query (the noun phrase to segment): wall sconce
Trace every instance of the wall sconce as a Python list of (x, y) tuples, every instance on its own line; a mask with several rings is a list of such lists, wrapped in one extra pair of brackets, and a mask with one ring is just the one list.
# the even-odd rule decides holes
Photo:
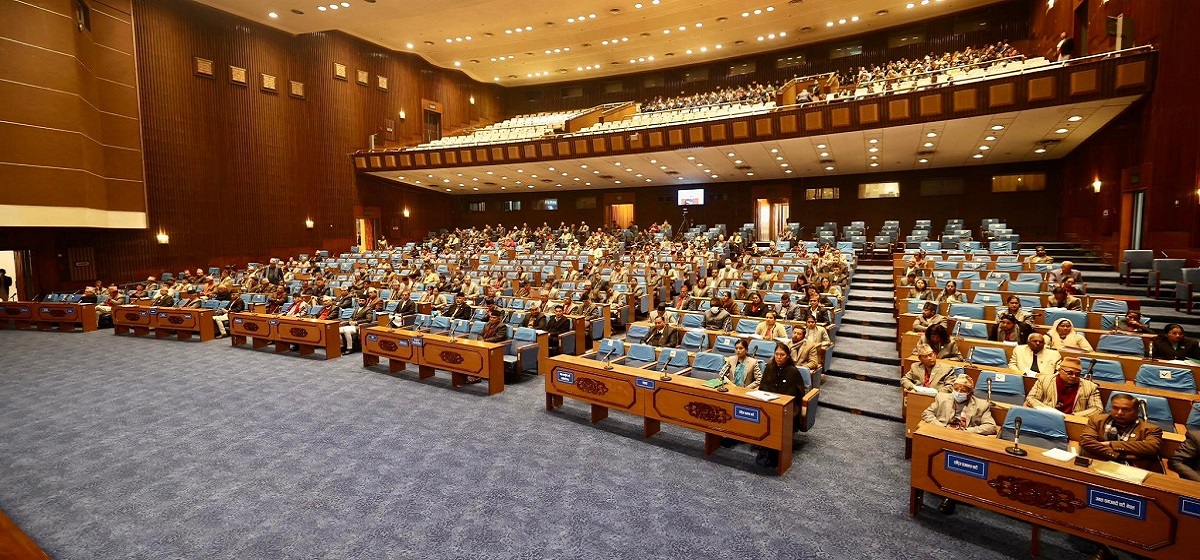
[(314, 221), (310, 218), (309, 218), (305, 220), (305, 224), (307, 229), (313, 229), (314, 227)]
[(472, 94), (469, 98), (469, 103), (472, 105), (474, 105), (476, 101), (473, 95)]
[(410, 213), (409, 209), (405, 208), (404, 208), (402, 212), (402, 214), (404, 218), (408, 218), (410, 217)]
[(1098, 179), (1092, 183), (1092, 187), (1095, 193), (1100, 193), (1101, 191), (1102, 186), (1102, 182)]
[(402, 108), (399, 112), (398, 116), (399, 120), (403, 120), (402, 121), (406, 119), (406, 114), (405, 112)]
[(157, 242), (160, 244), (169, 244), (169, 235), (163, 232), (159, 232), (156, 236)]

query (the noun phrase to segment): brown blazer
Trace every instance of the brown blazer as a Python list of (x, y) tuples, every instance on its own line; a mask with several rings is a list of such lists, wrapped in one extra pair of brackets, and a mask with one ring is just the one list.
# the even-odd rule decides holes
[[(1056, 383), (1057, 373), (1044, 373), (1039, 375), (1028, 394), (1024, 405), (1035, 408), (1056, 408), (1057, 402), (1057, 388)], [(1080, 379), (1074, 406), (1071, 414), (1089, 417), (1104, 411), (1097, 385), (1086, 379)]]
[(1155, 472), (1162, 472), (1162, 465), (1159, 456), (1161, 445), (1162, 429), (1145, 421), (1139, 421), (1127, 442), (1116, 441), (1105, 444), (1105, 424), (1111, 415), (1105, 413), (1092, 416), (1080, 437), (1080, 443), (1084, 456), (1101, 460), (1126, 462), (1132, 466)]

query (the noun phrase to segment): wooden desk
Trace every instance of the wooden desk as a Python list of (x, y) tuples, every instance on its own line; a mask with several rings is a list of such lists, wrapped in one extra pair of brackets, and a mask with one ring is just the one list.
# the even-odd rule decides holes
[[(417, 364), (419, 379), (426, 379), (433, 376), (436, 369), (451, 373), (453, 386), (457, 388), (465, 385), (468, 375), (488, 380), (489, 396), (504, 391), (505, 364), (503, 359), (508, 342), (492, 343), (460, 337), (454, 340), (447, 336), (377, 326), (359, 328), (364, 367), (376, 366), (381, 358), (389, 359), (389, 371), (396, 372), (403, 370), (408, 363)], [(543, 339), (539, 351), (539, 367), (544, 363), (543, 356), (547, 351), (547, 345)]]
[[(549, 412), (561, 406), (565, 396), (591, 404), (592, 423), (606, 419), (611, 408), (644, 418), (644, 437), (649, 437), (658, 432), (663, 421), (705, 433), (705, 453), (709, 454), (718, 449), (722, 436), (780, 451), (777, 474), (782, 475), (791, 467), (796, 402), (794, 398), (785, 395), (769, 403), (746, 396), (746, 389), (730, 385), (725, 393), (704, 386), (701, 380), (673, 374), (668, 382), (661, 379), (661, 373), (617, 364), (606, 370), (602, 362), (590, 358), (571, 356), (550, 357), (551, 369), (546, 376), (546, 407)], [(812, 389), (805, 398), (815, 397), (819, 389)]]
[(64, 332), (74, 330), (77, 326), (85, 332), (95, 331), (98, 327), (98, 316), (95, 305), (78, 303), (42, 302), (17, 301), (0, 303), (0, 327), (20, 329), (36, 328), (45, 331), (55, 328)]
[(51, 558), (41, 550), (34, 541), (25, 534), (4, 512), (0, 510), (0, 556), (6, 560), (48, 560)]
[(132, 333), (137, 336), (147, 336), (154, 327), (155, 317), (150, 314), (151, 308), (134, 305), (124, 305), (113, 308), (112, 315), (114, 334), (121, 335)]
[(1156, 559), (1179, 559), (1193, 557), (1200, 548), (1200, 484), (1161, 474), (1150, 474), (1142, 484), (1135, 484), (1101, 475), (1092, 467), (1081, 467), (1043, 457), (1039, 449), (1030, 447), (1028, 457), (1017, 457), (1004, 452), (1011, 442), (923, 424), (913, 435), (910, 490), (910, 515), (915, 516), (921, 505), (918, 490), (928, 491), (1033, 524), (1031, 552), (1036, 555), (1038, 532), (1042, 526)]
[[(1149, 334), (1126, 333), (1090, 328), (1084, 328), (1076, 327), (1075, 330), (1084, 336), (1087, 341), (1095, 348), (1099, 345), (1100, 336), (1112, 334), (1124, 336), (1135, 336), (1141, 338), (1143, 342), (1143, 352), (1147, 354), (1149, 346), (1157, 335)], [(913, 326), (919, 314), (903, 313), (898, 317), (898, 328), (900, 333), (919, 332), (913, 330)], [(1048, 334), (1053, 327), (1051, 325), (1033, 324), (1034, 333)], [(986, 324), (989, 330), (997, 324), (997, 320), (962, 319), (966, 321)], [(952, 317), (946, 317), (946, 329), (953, 334), (955, 326), (959, 320)]]
[(270, 343), (275, 343), (275, 351), (280, 353), (289, 351), (293, 344), (298, 345), (300, 355), (312, 355), (317, 348), (325, 349), (325, 359), (337, 358), (341, 355), (339, 330), (340, 322), (336, 320), (323, 320), (240, 312), (229, 313), (230, 321), (229, 329), (232, 346), (240, 346), (250, 342), (254, 348), (264, 348)]
[(155, 334), (156, 338), (163, 338), (174, 335), (180, 340), (188, 340), (195, 334), (199, 336), (201, 342), (215, 339), (215, 328), (213, 318), (215, 311), (211, 309), (185, 308), (150, 308), (149, 312), (154, 321)]

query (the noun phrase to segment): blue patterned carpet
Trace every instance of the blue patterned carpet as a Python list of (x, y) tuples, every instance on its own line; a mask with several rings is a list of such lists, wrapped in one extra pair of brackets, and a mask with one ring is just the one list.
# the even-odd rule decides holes
[[(116, 337), (110, 331), (70, 334), (0, 331), (0, 507), (54, 558), (632, 558), (1026, 558), (1029, 526), (966, 507), (950, 518), (928, 509), (915, 521), (907, 517), (908, 465), (902, 460), (902, 425), (824, 409), (813, 433), (804, 435), (793, 467), (782, 480), (759, 471), (745, 446), (704, 457), (702, 435), (672, 426), (643, 443), (640, 420), (618, 414), (594, 427), (588, 424), (586, 406), (572, 402), (556, 413), (545, 413), (541, 379), (531, 378), (490, 399), (483, 384), (453, 391), (446, 375), (419, 383), (414, 375), (363, 369), (358, 355), (325, 362), (231, 347), (226, 340), (201, 344)], [(1045, 558), (1082, 558), (1062, 535), (1043, 534)]]

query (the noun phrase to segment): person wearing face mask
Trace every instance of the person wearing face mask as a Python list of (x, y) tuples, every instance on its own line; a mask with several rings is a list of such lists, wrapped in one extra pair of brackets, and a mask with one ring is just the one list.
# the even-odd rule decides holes
[[(1125, 393), (1115, 393), (1110, 400), (1110, 413), (1092, 415), (1079, 440), (1082, 456), (1094, 459), (1121, 463), (1153, 472), (1162, 472), (1160, 456), (1162, 429), (1139, 418), (1137, 399)], [(1119, 557), (1107, 546), (1097, 543), (1098, 550), (1090, 557), (1094, 559), (1111, 560)]]
[(1028, 393), (1025, 406), (1036, 408), (1053, 408), (1065, 414), (1084, 416), (1091, 416), (1103, 411), (1097, 384), (1089, 380), (1081, 378), (1082, 372), (1081, 360), (1074, 356), (1066, 356), (1058, 364), (1056, 374), (1047, 373), (1040, 375)]
[[(991, 413), (991, 403), (986, 400), (974, 397), (972, 379), (964, 374), (958, 374), (951, 382), (952, 392), (939, 392), (934, 401), (922, 414), (922, 419), (925, 423), (990, 437), (999, 431)], [(937, 509), (947, 515), (954, 513), (956, 501), (945, 497)]]

